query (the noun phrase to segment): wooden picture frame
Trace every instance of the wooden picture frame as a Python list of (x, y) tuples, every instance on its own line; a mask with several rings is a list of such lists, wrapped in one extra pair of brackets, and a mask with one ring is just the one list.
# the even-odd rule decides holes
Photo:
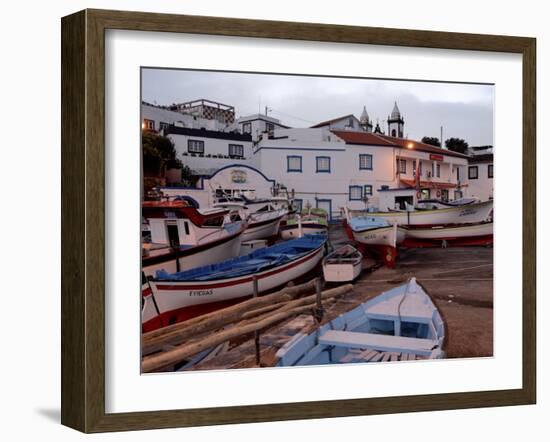
[[(98, 432), (331, 417), (529, 404), (536, 401), (536, 172), (536, 41), (532, 38), (332, 25), (98, 10), (87, 10), (62, 18), (62, 418), (63, 424), (84, 432)], [(105, 35), (106, 29), (154, 31), (281, 39), (500, 52), (521, 54), (523, 67), (523, 315), (523, 384), (519, 389), (293, 403), (109, 414), (105, 412), (105, 272), (104, 268), (105, 250)]]

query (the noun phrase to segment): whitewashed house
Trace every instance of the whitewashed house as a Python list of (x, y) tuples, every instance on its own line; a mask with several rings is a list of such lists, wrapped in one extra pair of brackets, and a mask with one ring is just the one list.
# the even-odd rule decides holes
[(254, 114), (252, 115), (244, 116), (237, 119), (235, 124), (236, 128), (240, 133), (250, 135), (253, 141), (258, 141), (266, 133), (271, 135), (275, 129), (288, 129), (288, 126), (282, 124), (280, 120), (263, 114)]
[(209, 175), (219, 168), (232, 164), (253, 164), (252, 141), (250, 134), (243, 134), (236, 132), (224, 132), (173, 126), (169, 126), (165, 134), (173, 141), (177, 159), (181, 160), (183, 164), (191, 168), (196, 175)]
[(493, 199), (494, 162), (493, 153), (493, 146), (478, 146), (474, 147), (470, 147), (469, 152), (471, 156), (469, 160), (468, 173), (468, 196), (473, 197), (477, 197), (483, 201)]

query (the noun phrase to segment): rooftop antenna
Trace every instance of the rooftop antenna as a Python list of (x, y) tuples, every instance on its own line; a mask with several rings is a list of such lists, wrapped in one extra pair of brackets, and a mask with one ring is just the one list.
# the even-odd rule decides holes
[(440, 126), (440, 147), (443, 148), (444, 148), (443, 139), (443, 126)]

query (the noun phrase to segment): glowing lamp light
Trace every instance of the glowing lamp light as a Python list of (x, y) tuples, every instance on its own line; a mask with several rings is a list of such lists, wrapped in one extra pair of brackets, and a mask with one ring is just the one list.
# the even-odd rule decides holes
[(414, 145), (412, 142), (408, 142), (410, 143), (407, 143), (406, 147), (409, 149), (411, 149), (415, 146)]

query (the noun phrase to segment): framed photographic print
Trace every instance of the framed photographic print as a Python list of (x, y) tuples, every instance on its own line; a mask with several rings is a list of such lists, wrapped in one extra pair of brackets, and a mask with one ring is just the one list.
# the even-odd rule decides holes
[(535, 303), (535, 164), (535, 40), (530, 38), (95, 10), (85, 10), (62, 19), (62, 423), (85, 432), (113, 431), (527, 404), (536, 402)]

